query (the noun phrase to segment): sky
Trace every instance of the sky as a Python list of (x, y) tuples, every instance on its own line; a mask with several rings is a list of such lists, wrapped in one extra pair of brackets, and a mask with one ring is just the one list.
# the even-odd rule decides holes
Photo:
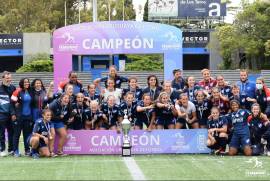
[[(227, 16), (225, 18), (225, 22), (229, 23), (233, 23), (233, 21), (237, 12), (231, 12), (227, 11)], [(241, 0), (232, 0), (232, 3), (231, 3), (226, 6), (238, 7), (240, 8), (241, 6)], [(254, 2), (256, 0), (249, 0), (250, 3)], [(240, 11), (240, 9), (238, 10)]]

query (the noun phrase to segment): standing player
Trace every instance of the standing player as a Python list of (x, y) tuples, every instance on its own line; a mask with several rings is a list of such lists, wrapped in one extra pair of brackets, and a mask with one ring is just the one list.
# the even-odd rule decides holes
[[(55, 100), (51, 103), (50, 102), (49, 107), (53, 114), (52, 123), (53, 127), (52, 130), (56, 132), (59, 136), (58, 150), (57, 153), (59, 156), (64, 155), (63, 151), (63, 147), (67, 139), (67, 132), (65, 124), (69, 121), (71, 110), (70, 103), (70, 99), (69, 101), (70, 96), (67, 94), (62, 94), (60, 98)], [(54, 141), (53, 139), (52, 142)]]
[(104, 82), (105, 84), (105, 88), (107, 88), (108, 84), (108, 80), (111, 79), (115, 82), (114, 83), (115, 88), (119, 88), (119, 89), (121, 88), (121, 84), (124, 82), (128, 82), (128, 79), (126, 77), (120, 76), (117, 74), (117, 70), (116, 66), (112, 65), (109, 68), (109, 72), (108, 76), (101, 78), (96, 79), (95, 78), (94, 83), (101, 91), (101, 88), (99, 84), (100, 82)]
[(40, 156), (48, 157), (50, 156), (54, 156), (54, 154), (52, 151), (52, 146), (54, 145), (50, 144), (50, 143), (54, 136), (54, 133), (51, 129), (52, 125), (51, 126), (52, 111), (48, 109), (44, 109), (42, 115), (43, 118), (40, 119), (36, 121), (34, 126), (32, 134), (30, 135), (28, 139), (28, 143), (32, 149), (31, 150), (31, 154), (34, 159), (40, 158), (38, 157)]
[(5, 141), (5, 131), (7, 128), (8, 134), (8, 152), (13, 155), (13, 135), (12, 122), (16, 119), (14, 107), (12, 103), (11, 102), (11, 98), (13, 91), (17, 88), (11, 84), (11, 79), (12, 77), (10, 73), (6, 71), (5, 70), (2, 74), (2, 82), (0, 85), (0, 149), (0, 157), (7, 156), (7, 154), (5, 151), (6, 146)]
[(135, 77), (130, 77), (128, 83), (128, 88), (124, 88), (123, 91), (123, 97), (125, 96), (127, 92), (132, 92), (134, 94), (136, 102), (137, 101), (138, 101), (142, 99), (142, 89), (138, 87), (137, 78)]
[(155, 75), (150, 75), (147, 77), (147, 81), (148, 87), (147, 86), (144, 90), (143, 88), (143, 94), (147, 93), (150, 94), (151, 100), (154, 101), (157, 99), (162, 89), (163, 88), (159, 86), (159, 82), (157, 76)]

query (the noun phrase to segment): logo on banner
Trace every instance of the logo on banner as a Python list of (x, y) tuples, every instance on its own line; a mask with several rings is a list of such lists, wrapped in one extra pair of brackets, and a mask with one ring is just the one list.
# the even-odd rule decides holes
[(70, 134), (67, 135), (67, 142), (65, 146), (64, 145), (64, 150), (67, 151), (81, 151), (81, 146), (79, 145), (78, 147), (77, 143), (77, 139), (74, 135), (70, 133)]
[(180, 43), (181, 41), (178, 36), (171, 31), (168, 32), (164, 35), (161, 37), (167, 40), (166, 44), (162, 44), (162, 50), (170, 50), (168, 49), (176, 50), (181, 48), (181, 43)]
[(75, 37), (70, 34), (72, 33), (67, 32), (65, 33), (58, 37), (56, 37), (64, 40), (64, 44), (60, 44), (59, 47), (59, 51), (76, 51), (78, 49), (79, 45), (77, 44), (75, 44)]
[(183, 133), (177, 132), (179, 133), (175, 133), (173, 136), (175, 140), (175, 144), (171, 146), (171, 149), (174, 151), (181, 150), (183, 149), (188, 150), (190, 148), (188, 144), (187, 146), (185, 142), (185, 137), (181, 134)]
[(205, 134), (201, 133), (199, 133), (197, 137), (197, 146), (198, 150), (202, 151), (206, 149), (206, 142), (207, 138)]

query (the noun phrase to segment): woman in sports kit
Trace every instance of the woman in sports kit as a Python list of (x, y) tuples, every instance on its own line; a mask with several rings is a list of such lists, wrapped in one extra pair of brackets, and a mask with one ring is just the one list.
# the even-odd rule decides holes
[[(59, 140), (57, 154), (59, 155), (63, 155), (63, 147), (66, 141), (67, 137), (67, 132), (65, 124), (68, 122), (71, 122), (70, 117), (71, 109), (70, 102), (69, 98), (71, 97), (67, 94), (63, 94), (59, 99), (55, 99), (52, 103), (49, 104), (49, 109), (52, 111), (53, 115), (51, 123), (52, 121), (52, 131), (57, 133), (59, 136)], [(52, 142), (54, 141), (53, 139)]]
[(104, 130), (108, 129), (108, 120), (105, 114), (101, 111), (99, 107), (99, 103), (95, 100), (94, 100), (90, 102), (90, 110), (89, 108), (85, 110), (86, 121), (85, 122), (85, 129), (88, 130)]
[(250, 135), (251, 142), (253, 155), (259, 155), (263, 153), (263, 146), (264, 146), (261, 142), (262, 138), (267, 141), (267, 146), (266, 144), (267, 151), (270, 151), (270, 123), (268, 117), (267, 119), (267, 115), (262, 113), (260, 107), (261, 106), (257, 103), (254, 103), (251, 108), (251, 115), (249, 115), (248, 120), (249, 125)]
[(106, 125), (106, 128), (112, 130), (119, 130), (119, 125), (121, 122), (122, 121), (121, 117), (121, 113), (120, 108), (116, 103), (115, 98), (113, 95), (109, 95), (106, 102), (101, 105), (101, 110), (106, 116), (108, 121)]
[(191, 127), (194, 129), (195, 129), (199, 128), (199, 124), (197, 118), (195, 105), (190, 101), (188, 100), (188, 96), (186, 93), (182, 93), (179, 98), (175, 107), (178, 112), (178, 118), (176, 122), (176, 129), (180, 129), (184, 127), (187, 129)]
[(128, 117), (128, 118), (130, 121), (132, 125), (132, 127), (133, 127), (136, 121), (136, 112), (137, 102), (134, 97), (134, 93), (130, 92), (127, 92), (124, 98), (124, 101), (120, 104), (121, 116), (124, 117), (125, 113)]
[(207, 121), (211, 111), (212, 105), (211, 101), (208, 99), (207, 98), (205, 94), (202, 90), (198, 90), (196, 93), (196, 100), (193, 102), (196, 108), (196, 113), (200, 128), (207, 128)]
[(218, 108), (217, 107), (213, 107), (211, 110), (211, 114), (210, 118), (207, 123), (208, 132), (208, 136), (207, 145), (210, 149), (214, 150), (216, 154), (221, 152), (225, 152), (227, 142), (228, 138), (227, 131), (227, 120), (225, 116), (220, 116), (220, 113)]
[(150, 75), (147, 77), (147, 81), (148, 87), (147, 86), (144, 90), (143, 88), (143, 94), (144, 94), (148, 93), (150, 96), (152, 101), (155, 101), (158, 97), (161, 91), (162, 91), (162, 87), (159, 86), (159, 82), (157, 76), (155, 75)]
[(142, 129), (143, 129), (143, 124), (145, 124), (147, 128), (147, 130), (152, 131), (150, 130), (155, 129), (155, 123), (156, 117), (155, 106), (151, 100), (151, 96), (148, 94), (144, 94), (141, 101), (138, 102), (136, 110), (137, 112), (136, 116), (137, 118), (135, 122), (135, 130)]
[(187, 84), (184, 89), (183, 92), (186, 93), (187, 93), (189, 101), (193, 102), (195, 99), (195, 93), (199, 90), (201, 90), (201, 87), (195, 83), (195, 78), (193, 76), (189, 76), (188, 78), (187, 76)]
[(39, 156), (49, 157), (50, 156), (54, 156), (54, 155), (53, 151), (52, 153), (53, 145), (50, 143), (53, 138), (53, 134), (54, 134), (51, 130), (52, 124), (51, 126), (52, 111), (49, 109), (44, 109), (42, 113), (42, 118), (38, 119), (35, 123), (34, 126), (32, 133), (29, 137), (28, 140), (28, 144), (30, 145), (31, 149), (31, 154), (34, 159), (39, 158)]
[(178, 113), (173, 104), (170, 100), (169, 95), (165, 92), (161, 92), (159, 96), (158, 101), (156, 107), (156, 111), (157, 119), (156, 121), (157, 129), (175, 129), (175, 124)]
[(248, 117), (250, 114), (248, 110), (244, 109), (240, 109), (240, 104), (237, 100), (233, 100), (230, 102), (231, 110), (232, 112), (227, 115), (227, 118), (230, 123), (231, 121), (232, 127), (232, 137), (229, 146), (229, 155), (233, 156), (237, 154), (241, 146), (241, 148), (246, 156), (251, 156), (252, 154), (252, 150), (250, 144), (250, 134), (248, 124)]
[(128, 87), (123, 89), (122, 97), (124, 97), (125, 96), (127, 92), (132, 92), (134, 95), (136, 101), (138, 101), (142, 99), (142, 93), (143, 95), (142, 89), (138, 87), (137, 78), (135, 77), (130, 77), (128, 83)]

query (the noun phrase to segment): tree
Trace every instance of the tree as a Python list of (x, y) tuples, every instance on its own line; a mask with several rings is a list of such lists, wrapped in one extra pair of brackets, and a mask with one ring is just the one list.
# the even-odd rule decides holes
[[(270, 60), (266, 56), (267, 47), (268, 43), (267, 42), (270, 38), (270, 4), (261, 1), (257, 1), (252, 4), (245, 4), (242, 12), (238, 14), (235, 21), (233, 25), (226, 25), (217, 29), (217, 35), (221, 45), (221, 54), (224, 60), (224, 68), (239, 68), (260, 69)], [(245, 65), (242, 67), (240, 66)]]
[(129, 71), (156, 71), (163, 70), (164, 68), (163, 59), (162, 55), (156, 54), (152, 54), (154, 55), (127, 55), (127, 58), (129, 63), (126, 64), (126, 70)]
[(26, 64), (20, 67), (16, 72), (20, 73), (25, 72), (53, 72), (53, 62), (48, 54), (38, 54), (31, 57), (29, 62)]
[(144, 21), (148, 21), (148, 4), (149, 0), (147, 0), (145, 5), (144, 8), (144, 14), (143, 19)]
[[(135, 18), (135, 12), (133, 8), (132, 1), (130, 0), (121, 0), (117, 1), (111, 0), (99, 0), (98, 3), (98, 19), (99, 21), (120, 20), (134, 20)], [(124, 17), (123, 15), (124, 13)]]
[[(9, 0), (4, 3), (0, 3), (0, 33), (11, 33), (34, 32), (52, 32), (56, 29), (65, 26), (65, 3), (66, 1), (67, 17), (67, 25), (73, 24), (77, 24), (79, 21), (79, 2), (86, 3), (86, 1), (74, 0)], [(117, 1), (111, 0), (99, 0), (98, 2), (99, 20), (101, 21), (108, 20), (108, 7), (106, 10), (106, 6), (109, 2), (111, 10), (110, 14), (111, 20), (123, 20), (123, 4), (125, 9), (124, 20), (135, 20), (135, 13), (133, 9), (131, 0), (121, 0)], [(85, 8), (81, 8), (80, 17), (81, 22), (88, 22), (92, 21), (92, 10)]]

